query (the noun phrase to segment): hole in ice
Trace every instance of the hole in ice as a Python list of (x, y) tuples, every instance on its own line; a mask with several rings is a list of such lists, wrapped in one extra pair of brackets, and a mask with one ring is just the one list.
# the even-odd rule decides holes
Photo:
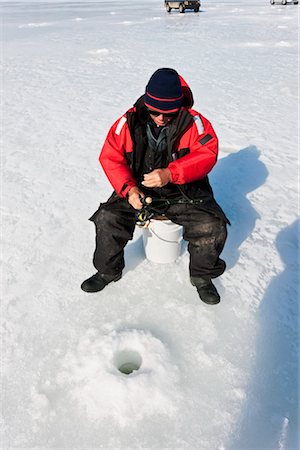
[(135, 351), (125, 350), (118, 353), (115, 358), (115, 365), (120, 372), (126, 375), (130, 375), (131, 373), (140, 369), (142, 363), (142, 359), (139, 353)]

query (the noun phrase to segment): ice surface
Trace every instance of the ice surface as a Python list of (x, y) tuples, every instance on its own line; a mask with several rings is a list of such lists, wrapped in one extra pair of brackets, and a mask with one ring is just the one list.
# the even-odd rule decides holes
[[(3, 136), (2, 176), (4, 189), (2, 198), (3, 298), (1, 310), (2, 334), (2, 449), (125, 448), (263, 449), (298, 449), (298, 343), (299, 221), (297, 217), (297, 169), (298, 71), (297, 6), (270, 6), (269, 1), (202, 1), (201, 13), (165, 13), (162, 1), (115, 0), (100, 2), (3, 2)], [(94, 228), (87, 220), (112, 190), (98, 164), (98, 154), (110, 126), (138, 98), (153, 71), (162, 66), (175, 67), (189, 83), (194, 93), (195, 107), (212, 121), (220, 140), (220, 158), (210, 177), (217, 198), (232, 222), (224, 255), (229, 269), (216, 283), (223, 300), (216, 308), (201, 304), (188, 279), (188, 258), (186, 246), (175, 264), (158, 265), (145, 260), (140, 229), (126, 249), (126, 269), (120, 282), (108, 286), (101, 294), (89, 295), (80, 291), (80, 283), (93, 272)], [(123, 354), (141, 356), (141, 368), (126, 377), (117, 369)]]

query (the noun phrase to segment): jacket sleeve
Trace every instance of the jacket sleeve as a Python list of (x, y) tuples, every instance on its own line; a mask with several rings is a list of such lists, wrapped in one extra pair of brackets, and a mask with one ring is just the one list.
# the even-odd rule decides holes
[(180, 140), (178, 149), (186, 149), (189, 153), (182, 157), (170, 163), (168, 167), (170, 170), (172, 178), (172, 182), (176, 184), (183, 184), (198, 180), (206, 176), (211, 171), (217, 160), (218, 150), (218, 139), (212, 126), (208, 120), (198, 113), (193, 116), (194, 121), (191, 127), (185, 132)]
[(132, 172), (125, 157), (126, 151), (132, 151), (132, 141), (126, 119), (126, 116), (123, 116), (114, 123), (109, 131), (99, 156), (100, 163), (107, 177), (117, 194), (121, 197), (125, 197), (128, 191), (137, 184)]

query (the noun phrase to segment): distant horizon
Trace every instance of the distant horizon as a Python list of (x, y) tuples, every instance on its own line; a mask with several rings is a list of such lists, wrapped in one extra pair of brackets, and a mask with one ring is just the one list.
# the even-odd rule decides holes
[[(135, 2), (149, 4), (149, 0), (18, 0), (0, 0), (0, 4), (9, 3), (19, 4), (30, 3), (82, 3), (80, 4), (88, 3), (111, 3), (120, 2), (118, 3), (128, 2), (130, 3)], [(263, 3), (269, 3), (269, 0), (201, 0), (201, 4), (220, 3), (230, 3), (234, 4), (247, 3), (247, 4), (252, 3), (262, 4)], [(160, 2), (164, 3), (164, 0), (151, 0), (153, 4), (155, 2), (159, 3)]]

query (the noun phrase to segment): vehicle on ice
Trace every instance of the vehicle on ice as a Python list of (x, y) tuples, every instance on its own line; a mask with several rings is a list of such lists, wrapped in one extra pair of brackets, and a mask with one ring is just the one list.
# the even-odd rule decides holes
[(171, 0), (165, 0), (165, 5), (167, 12), (171, 12), (172, 9), (178, 9), (180, 13), (184, 13), (186, 9), (191, 9), (195, 11), (193, 12), (199, 12), (200, 7), (201, 5), (200, 0), (181, 0), (175, 1)]
[[(287, 0), (270, 0), (270, 4), (273, 5), (276, 3), (281, 3), (279, 4), (286, 5), (289, 1)], [(294, 5), (298, 5), (298, 0), (293, 0), (290, 2), (294, 4)]]

